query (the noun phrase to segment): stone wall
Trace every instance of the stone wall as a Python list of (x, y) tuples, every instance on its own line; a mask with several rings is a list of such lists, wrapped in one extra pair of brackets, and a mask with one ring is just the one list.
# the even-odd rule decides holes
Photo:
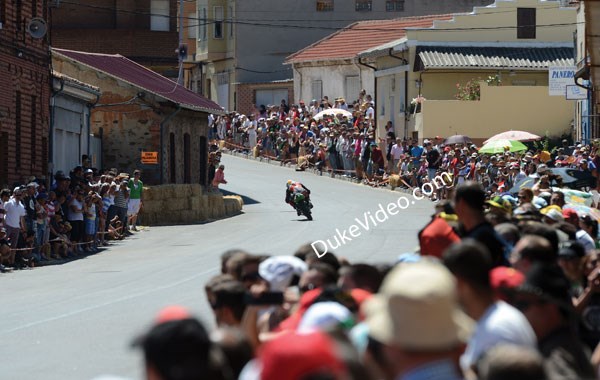
[(140, 216), (141, 224), (153, 226), (165, 225), (190, 224), (223, 218), (239, 214), (242, 210), (243, 202), (240, 196), (223, 196), (222, 194), (205, 192), (204, 188), (197, 184), (183, 184), (181, 185), (163, 185), (144, 188), (143, 208)]

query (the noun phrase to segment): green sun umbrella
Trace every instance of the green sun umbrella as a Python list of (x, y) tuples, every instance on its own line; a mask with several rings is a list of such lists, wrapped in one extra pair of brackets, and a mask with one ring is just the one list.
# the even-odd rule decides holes
[(509, 147), (509, 152), (515, 152), (526, 151), (527, 147), (522, 143), (518, 141), (514, 140), (495, 140), (489, 142), (483, 146), (479, 149), (479, 153), (493, 154), (505, 152), (505, 147)]

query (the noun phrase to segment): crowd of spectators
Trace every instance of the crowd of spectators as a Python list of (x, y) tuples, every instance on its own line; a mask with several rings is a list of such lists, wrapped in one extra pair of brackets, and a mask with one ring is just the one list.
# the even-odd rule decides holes
[[(319, 258), (311, 245), (302, 246), (294, 254), (279, 256), (257, 255), (241, 250), (230, 250), (221, 255), (221, 272), (206, 283), (204, 290), (217, 327), (210, 333), (198, 319), (182, 308), (172, 307), (161, 312), (154, 326), (135, 342), (143, 349), (148, 379), (174, 379), (306, 380), (385, 379), (396, 380), (447, 379), (514, 380), (595, 379), (600, 373), (600, 268), (598, 262), (598, 222), (588, 214), (578, 213), (566, 207), (562, 190), (553, 190), (549, 206), (538, 209), (532, 188), (524, 188), (515, 207), (509, 207), (510, 201), (501, 197), (490, 198), (481, 183), (467, 180), (454, 188), (449, 199), (437, 203), (430, 222), (419, 231), (419, 251), (404, 253), (386, 263), (351, 262), (330, 252)], [(535, 187), (543, 180), (540, 176), (534, 182)]]
[(109, 245), (108, 240), (120, 240), (138, 230), (136, 226), (138, 214), (142, 206), (143, 190), (140, 170), (135, 170), (132, 177), (127, 173), (119, 173), (115, 168), (103, 172), (84, 166), (77, 166), (68, 175), (58, 170), (50, 183), (32, 176), (25, 185), (16, 185), (12, 190), (4, 189), (0, 191), (0, 271), (5, 272), (14, 269), (21, 269), (47, 263), (56, 263), (97, 252), (100, 248)]
[[(543, 148), (541, 144), (529, 144), (530, 150), (511, 153), (509, 146), (504, 153), (492, 154), (479, 154), (479, 147), (472, 143), (458, 144), (445, 144), (445, 137), (439, 136), (424, 139), (421, 145), (417, 139), (396, 137), (393, 123), (389, 120), (382, 131), (376, 131), (373, 98), (363, 90), (349, 106), (343, 98), (336, 98), (332, 105), (327, 96), (319, 101), (313, 99), (308, 105), (302, 101), (289, 107), (283, 99), (280, 105), (261, 106), (253, 113), (247, 115), (236, 113), (209, 119), (209, 132), (211, 141), (222, 140), (228, 149), (243, 151), (256, 157), (270, 157), (283, 163), (293, 163), (299, 171), (311, 169), (351, 178), (375, 186), (384, 186), (390, 184), (394, 187), (419, 188), (435, 178), (444, 178), (443, 183), (436, 190), (433, 198), (442, 199), (447, 197), (449, 188), (468, 180), (479, 181), (490, 192), (499, 188), (507, 190), (525, 176), (536, 175), (539, 166), (551, 168), (556, 167), (574, 168), (597, 176), (597, 168), (600, 163), (597, 144), (587, 145), (576, 142), (573, 146), (566, 140), (553, 149)], [(318, 116), (332, 109), (338, 110), (325, 115)]]

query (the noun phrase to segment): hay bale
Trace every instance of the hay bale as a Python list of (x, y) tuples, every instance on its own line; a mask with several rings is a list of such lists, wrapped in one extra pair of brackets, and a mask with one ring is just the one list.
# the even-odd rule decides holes
[(143, 206), (142, 211), (143, 209), (143, 212), (153, 213), (162, 211), (164, 206), (163, 205), (163, 201), (157, 200), (148, 200), (144, 199)]
[(187, 198), (175, 198), (164, 202), (164, 209), (167, 211), (174, 211), (185, 210), (189, 209), (189, 202)]
[(194, 211), (190, 210), (184, 210), (179, 213), (180, 215), (180, 222), (183, 223), (189, 224), (190, 223), (196, 222), (196, 215), (197, 215)]
[(152, 188), (153, 193), (152, 198), (153, 199), (157, 200), (161, 200), (170, 198), (170, 193), (168, 193), (168, 185), (160, 185)]
[(202, 195), (203, 191), (202, 186), (199, 184), (192, 184), (191, 187), (191, 195), (196, 197)]
[(146, 200), (150, 200), (154, 199), (155, 196), (154, 191), (154, 187), (144, 187), (143, 189), (143, 193), (144, 203)]
[(190, 199), (190, 205), (191, 210), (198, 211), (201, 209), (202, 205), (202, 200), (200, 196), (192, 196)]
[(158, 215), (160, 214), (153, 212), (143, 212), (141, 215), (141, 222), (146, 225), (150, 226), (154, 226), (157, 225)]
[(174, 197), (177, 198), (187, 198), (191, 196), (192, 194), (192, 190), (190, 185), (186, 184), (183, 184), (179, 185), (173, 185)]
[(400, 176), (395, 174), (393, 174), (389, 176), (389, 183), (392, 190), (393, 190), (397, 187), (399, 187), (401, 183), (400, 178)]
[(224, 196), (223, 199), (225, 207), (226, 214), (229, 216), (234, 215), (242, 211), (243, 205), (243, 201), (241, 197), (239, 196)]

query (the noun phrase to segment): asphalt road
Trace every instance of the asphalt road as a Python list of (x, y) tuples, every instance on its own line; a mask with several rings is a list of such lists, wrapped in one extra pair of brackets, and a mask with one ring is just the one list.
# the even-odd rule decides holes
[[(20, 380), (35, 379), (92, 379), (105, 373), (135, 379), (142, 379), (142, 359), (139, 352), (129, 347), (131, 340), (148, 327), (157, 311), (166, 305), (179, 304), (188, 307), (212, 328), (213, 321), (202, 287), (211, 276), (218, 274), (220, 268), (219, 255), (229, 248), (243, 248), (254, 253), (278, 255), (291, 254), (302, 244), (318, 240), (333, 239), (337, 228), (341, 233), (356, 224), (355, 239), (347, 232), (345, 243), (334, 252), (355, 262), (392, 262), (398, 254), (413, 250), (417, 243), (416, 232), (427, 222), (434, 206), (428, 201), (414, 201), (411, 195), (332, 179), (230, 156), (224, 156), (226, 178), (229, 182), (223, 189), (245, 196), (244, 214), (227, 219), (199, 225), (148, 228), (96, 255), (61, 265), (47, 266), (0, 275), (0, 379)], [(306, 221), (284, 203), (285, 184), (288, 179), (300, 180), (312, 190), (314, 222)], [(408, 207), (383, 221), (384, 214), (376, 214), (380, 204), (385, 209), (402, 195), (408, 199)], [(368, 225), (369, 230), (359, 224), (355, 218)]]

